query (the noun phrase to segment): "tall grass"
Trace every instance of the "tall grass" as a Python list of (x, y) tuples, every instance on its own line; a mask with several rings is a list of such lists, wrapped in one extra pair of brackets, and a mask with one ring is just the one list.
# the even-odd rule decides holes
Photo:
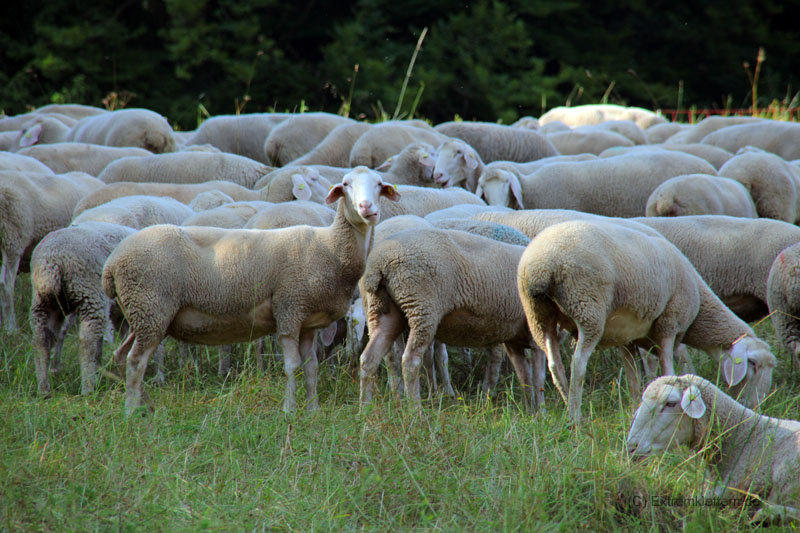
[[(37, 398), (30, 335), (24, 320), (29, 298), (28, 275), (21, 276), (18, 307), (22, 331), (0, 338), (0, 528), (10, 531), (45, 530), (89, 531), (312, 530), (640, 530), (707, 529), (729, 531), (747, 527), (752, 509), (658, 505), (666, 499), (704, 494), (702, 457), (683, 450), (641, 462), (631, 462), (623, 444), (636, 402), (627, 396), (617, 360), (608, 351), (593, 356), (587, 374), (583, 424), (576, 429), (566, 422), (564, 407), (551, 385), (545, 391), (548, 411), (531, 417), (520, 410), (513, 377), (505, 378), (495, 399), (481, 399), (469, 378), (473, 370), (462, 360), (453, 362), (458, 399), (429, 396), (420, 412), (382, 392), (369, 407), (359, 411), (357, 373), (352, 364), (321, 367), (321, 411), (285, 415), (281, 410), (285, 378), (275, 362), (259, 375), (249, 354), (242, 355), (229, 378), (217, 378), (215, 351), (202, 349), (194, 362), (179, 362), (173, 346), (168, 346), (167, 385), (148, 386), (156, 411), (146, 416), (124, 417), (124, 388), (104, 379), (92, 395), (81, 397), (75, 333), (66, 342), (62, 372), (53, 377), (54, 397), (48, 401)], [(766, 404), (767, 414), (795, 417), (800, 395), (798, 376), (764, 322), (757, 329), (777, 350), (776, 391)], [(702, 354), (694, 354), (699, 373), (716, 376), (715, 364)]]

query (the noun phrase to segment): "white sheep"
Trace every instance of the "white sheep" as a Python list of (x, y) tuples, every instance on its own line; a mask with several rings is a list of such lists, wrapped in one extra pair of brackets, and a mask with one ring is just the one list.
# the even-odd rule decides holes
[[(570, 221), (549, 227), (535, 237), (520, 260), (518, 268), (518, 288), (531, 332), (538, 345), (545, 348), (549, 368), (557, 388), (567, 404), (570, 420), (580, 422), (583, 383), (589, 357), (598, 345), (625, 346), (630, 356), (633, 346), (657, 349), (663, 374), (673, 374), (673, 352), (679, 342), (700, 349), (719, 359), (723, 375), (735, 394), (749, 405), (758, 404), (769, 391), (776, 361), (767, 344), (755, 336), (751, 328), (720, 301), (681, 252), (664, 238), (656, 237), (610, 222)], [(567, 381), (558, 346), (558, 326), (578, 335), (571, 366), (571, 378)], [(631, 390), (638, 396), (638, 374), (630, 357), (622, 357)]]
[(655, 189), (648, 199), (645, 211), (645, 216), (678, 216), (710, 214), (715, 215), (727, 215), (736, 217), (757, 218), (758, 216), (754, 202), (745, 186), (734, 179), (703, 174), (689, 174), (674, 177), (664, 182)]
[(426, 125), (422, 127), (418, 121), (391, 121), (385, 123), (377, 124), (362, 134), (353, 145), (350, 155), (349, 166), (363, 165), (372, 168), (376, 168), (392, 156), (399, 153), (408, 145), (415, 142), (424, 142), (436, 147), (448, 137), (435, 131)]
[(301, 226), (275, 230), (230, 230), (202, 227), (187, 228), (163, 225), (145, 229), (124, 240), (109, 257), (103, 271), (103, 286), (107, 295), (118, 302), (130, 324), (131, 333), (114, 353), (118, 368), (126, 365), (126, 409), (128, 413), (140, 406), (142, 398), (142, 376), (149, 356), (166, 334), (189, 343), (224, 344), (247, 341), (272, 333), (276, 334), (283, 353), (287, 384), (284, 409), (292, 412), (296, 407), (296, 387), (295, 372), (303, 363), (309, 409), (317, 408), (317, 362), (313, 347), (315, 330), (343, 317), (349, 308), (355, 286), (363, 271), (374, 225), (381, 217), (380, 197), (398, 198), (395, 187), (384, 183), (374, 171), (359, 166), (331, 189), (325, 203), (339, 201), (336, 218), (331, 226), (320, 228)]
[(501, 160), (520, 162), (526, 162), (560, 154), (548, 138), (534, 131), (484, 122), (445, 122), (435, 126), (435, 130), (451, 138), (460, 139), (473, 148), (485, 163)]
[(420, 142), (416, 142), (408, 145), (399, 153), (386, 160), (383, 164), (378, 166), (375, 170), (384, 171), (383, 177), (385, 181), (398, 185), (434, 186), (433, 172), (436, 161), (436, 153), (432, 145)]
[(358, 138), (373, 126), (368, 123), (354, 122), (341, 124), (329, 132), (327, 136), (308, 153), (292, 161), (293, 165), (309, 165), (320, 164), (338, 167), (350, 167), (350, 154), (354, 145)]
[(653, 190), (666, 180), (677, 175), (695, 173), (716, 174), (716, 170), (705, 160), (679, 152), (645, 151), (611, 158), (574, 162), (555, 163), (544, 166), (531, 175), (518, 177), (510, 172), (487, 176), (481, 186), (481, 195), (491, 200), (490, 204), (529, 209), (571, 209), (609, 216), (630, 217), (643, 215), (649, 197)]
[(414, 402), (420, 402), (419, 369), (428, 346), (436, 339), (449, 345), (486, 347), (503, 343), (519, 377), (526, 406), (539, 407), (543, 405), (544, 362), (540, 352), (535, 350), (533, 375), (524, 354), (525, 348), (535, 348), (525, 325), (524, 314), (515, 290), (514, 268), (524, 248), (461, 231), (430, 229), (420, 227), (393, 233), (378, 241), (369, 256), (364, 274), (358, 285), (366, 313), (370, 339), (361, 355), (361, 402), (370, 402), (376, 368), (394, 341), (407, 327), (409, 332), (402, 360), (402, 370), (407, 395)]
[(712, 474), (713, 486), (705, 495), (715, 498), (740, 498), (744, 495), (754, 495), (760, 498), (764, 505), (756, 514), (755, 519), (785, 517), (800, 519), (800, 486), (797, 473), (800, 466), (800, 422), (761, 415), (740, 404), (709, 381), (698, 376), (689, 374), (681, 376), (667, 376), (659, 378), (650, 384), (642, 395), (642, 402), (635, 413), (627, 438), (628, 452), (636, 457), (649, 456), (662, 453), (670, 448), (684, 445), (707, 456)]
[(207, 226), (219, 228), (234, 229), (239, 229), (243, 228), (247, 222), (261, 210), (276, 205), (270, 202), (260, 201), (244, 201), (225, 204), (218, 207), (196, 213), (186, 218), (179, 224), (183, 226)]
[(271, 202), (285, 202), (295, 200), (304, 200), (322, 203), (325, 199), (332, 184), (315, 168), (307, 166), (300, 166), (290, 165), (272, 171), (254, 184), (254, 188), (260, 191), (264, 200)]
[(548, 139), (560, 154), (571, 155), (589, 153), (597, 155), (608, 149), (622, 147), (632, 147), (636, 144), (627, 137), (622, 134), (593, 126), (584, 126), (567, 131), (558, 132), (547, 135)]
[(533, 130), (539, 130), (539, 124), (538, 120), (534, 117), (530, 116), (524, 116), (519, 119), (510, 125), (511, 127), (532, 129)]
[(664, 118), (646, 109), (635, 107), (628, 107), (610, 104), (593, 104), (570, 107), (557, 107), (550, 110), (540, 116), (539, 123), (543, 126), (554, 121), (560, 121), (571, 127), (596, 124), (609, 120), (631, 120), (644, 130), (654, 125), (666, 122)]
[(124, 238), (136, 232), (133, 228), (100, 222), (88, 222), (54, 231), (43, 238), (33, 251), (31, 258), (31, 275), (32, 295), (30, 317), (39, 394), (48, 397), (52, 394), (49, 376), (51, 355), (61, 336), (65, 318), (73, 314), (80, 319), (79, 346), (81, 374), (81, 394), (89, 394), (94, 388), (97, 372), (97, 365), (101, 358), (103, 338), (108, 326), (111, 302), (102, 290), (101, 277), (104, 262), (117, 244)]
[(199, 193), (188, 205), (189, 208), (196, 212), (207, 211), (235, 201), (231, 196), (219, 190), (213, 189)]
[(745, 151), (734, 156), (719, 169), (718, 174), (738, 181), (744, 185), (749, 192), (755, 203), (759, 217), (772, 218), (792, 223), (800, 222), (800, 211), (798, 204), (800, 200), (800, 171), (777, 155), (771, 153), (759, 151)]
[(666, 142), (670, 138), (687, 128), (691, 128), (691, 125), (674, 122), (666, 122), (649, 126), (645, 131), (647, 137), (648, 143), (654, 144)]
[(787, 247), (779, 253), (771, 265), (767, 280), (767, 302), (772, 323), (776, 334), (792, 351), (796, 363), (800, 354), (800, 236), (797, 243)]
[(271, 130), (264, 143), (263, 149), (268, 164), (278, 167), (283, 166), (309, 152), (319, 143), (335, 128), (343, 124), (354, 123), (352, 119), (330, 113), (317, 112), (291, 115)]
[(2, 255), (2, 265), (0, 269), (0, 318), (7, 332), (16, 330), (16, 319), (14, 311), (14, 289), (18, 268), (27, 269), (26, 259), (38, 242), (50, 232), (66, 226), (71, 222), (73, 208), (84, 195), (103, 186), (102, 182), (86, 174), (76, 172), (59, 175), (26, 172), (0, 171), (0, 251)]
[(294, 201), (272, 204), (260, 210), (245, 223), (244, 228), (249, 229), (275, 229), (298, 225), (323, 226), (329, 226), (335, 218), (336, 212), (324, 205), (309, 201), (296, 200)]
[(482, 204), (458, 204), (453, 206), (436, 210), (423, 217), (430, 222), (434, 223), (441, 220), (456, 218), (468, 218), (479, 213), (486, 212), (515, 212), (512, 209), (500, 206), (489, 206)]
[(177, 147), (172, 128), (164, 117), (150, 110), (133, 108), (135, 109), (124, 109), (85, 117), (76, 123), (64, 140), (66, 141), (91, 143), (112, 146), (140, 147), (155, 153), (173, 152)]
[(727, 127), (716, 131), (709, 134), (702, 139), (702, 143), (714, 145), (725, 149), (733, 153), (746, 146), (753, 146), (775, 154), (787, 161), (800, 158), (800, 123), (764, 119), (758, 122), (743, 124)]
[(109, 112), (105, 109), (100, 107), (77, 104), (48, 104), (35, 109), (32, 114), (56, 114), (69, 117), (77, 121), (85, 117), (103, 114)]
[(400, 199), (396, 202), (381, 201), (382, 217), (386, 219), (400, 215), (410, 214), (423, 217), (435, 211), (458, 205), (467, 204), (485, 206), (484, 202), (474, 194), (463, 189), (457, 188), (440, 189), (427, 187), (421, 187), (410, 185), (400, 185), (396, 187), (400, 194)]
[(63, 142), (67, 137), (70, 132), (73, 125), (47, 114), (32, 114), (32, 118), (23, 124), (17, 134), (12, 146), (13, 151), (39, 144), (58, 143)]
[(185, 146), (209, 144), (225, 152), (241, 155), (268, 165), (264, 149), (264, 143), (272, 129), (292, 115), (284, 113), (248, 113), (235, 115), (219, 115), (211, 117), (203, 122), (194, 132), (190, 132), (185, 141)]
[(709, 162), (717, 169), (726, 163), (729, 159), (733, 157), (733, 154), (721, 148), (707, 144), (695, 143), (664, 143), (660, 144), (655, 144), (639, 145), (631, 147), (613, 147), (603, 151), (598, 155), (601, 157), (611, 157), (637, 151), (635, 152), (658, 150), (669, 150), (682, 152), (697, 156)]
[(31, 172), (54, 175), (53, 170), (36, 159), (30, 156), (9, 152), (0, 152), (0, 171), (10, 171)]
[(217, 180), (229, 181), (252, 189), (256, 182), (272, 169), (268, 166), (248, 158), (234, 154), (199, 151), (184, 151), (175, 153), (154, 155), (147, 157), (124, 157), (109, 164), (98, 177), (104, 183), (113, 183), (122, 181), (131, 182), (149, 182), (189, 184)]
[(732, 126), (757, 123), (764, 120), (758, 117), (742, 116), (708, 116), (696, 124), (690, 125), (685, 125), (681, 132), (676, 133), (665, 142), (670, 143), (699, 143), (708, 135), (720, 129)]
[(478, 179), (486, 166), (475, 149), (463, 141), (456, 139), (451, 139), (440, 144), (436, 150), (436, 162), (433, 173), (433, 178), (436, 183), (446, 188), (463, 187), (472, 193), (476, 190)]
[(114, 161), (123, 157), (136, 156), (142, 157), (152, 155), (152, 153), (144, 149), (132, 147), (113, 147), (86, 143), (60, 142), (52, 144), (43, 144), (32, 146), (20, 150), (16, 153), (37, 159), (56, 173), (64, 173), (74, 171), (80, 171), (97, 177), (107, 165)]
[(84, 211), (72, 220), (73, 225), (91, 221), (109, 223), (139, 229), (158, 224), (181, 224), (186, 218), (196, 215), (194, 211), (186, 205), (170, 197), (158, 197), (143, 195), (133, 195), (118, 198)]
[(264, 199), (264, 194), (260, 191), (256, 191), (228, 181), (217, 180), (193, 184), (181, 184), (149, 182), (142, 183), (132, 182), (117, 182), (109, 184), (83, 198), (75, 207), (74, 216), (78, 215), (84, 211), (120, 197), (136, 195), (141, 195), (171, 197), (189, 206), (199, 194), (210, 191), (217, 191), (225, 194), (235, 201), (255, 201)]

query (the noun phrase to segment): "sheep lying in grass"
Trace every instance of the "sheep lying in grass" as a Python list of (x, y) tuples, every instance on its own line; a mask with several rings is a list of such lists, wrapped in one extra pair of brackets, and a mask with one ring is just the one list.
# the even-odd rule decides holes
[(710, 382), (698, 376), (689, 374), (681, 376), (664, 376), (651, 383), (642, 395), (642, 402), (635, 413), (627, 439), (628, 452), (639, 457), (662, 453), (669, 448), (685, 445), (698, 452), (709, 451), (711, 460), (709, 466), (713, 470), (714, 486), (709, 496), (717, 498), (740, 498), (744, 495), (755, 495), (763, 499), (764, 506), (755, 517), (786, 518), (800, 519), (800, 483), (797, 478), (800, 467), (800, 422), (763, 416), (738, 403)]
[[(775, 360), (767, 344), (755, 336), (751, 328), (722, 303), (679, 250), (665, 239), (648, 235), (612, 222), (571, 221), (549, 227), (537, 235), (527, 248), (518, 265), (518, 288), (531, 332), (538, 345), (545, 348), (550, 371), (557, 388), (567, 403), (569, 418), (579, 423), (583, 382), (589, 357), (598, 345), (627, 346), (630, 355), (634, 346), (657, 349), (664, 374), (673, 374), (673, 350), (681, 342), (719, 357), (723, 375), (734, 393), (749, 405), (756, 405), (769, 392)], [(568, 383), (559, 351), (557, 330), (559, 326), (578, 335), (571, 367), (571, 376)], [(622, 357), (632, 391), (638, 396), (638, 376), (629, 357)]]
[(199, 183), (215, 180), (229, 181), (251, 189), (259, 179), (269, 172), (271, 168), (263, 164), (245, 157), (233, 154), (198, 151), (185, 151), (176, 153), (155, 155), (148, 157), (126, 157), (109, 164), (98, 177), (103, 183), (128, 182), (151, 182), (184, 184)]
[(296, 410), (296, 372), (303, 364), (309, 409), (317, 408), (317, 360), (313, 348), (315, 330), (343, 317), (349, 308), (355, 286), (363, 272), (374, 224), (381, 218), (379, 197), (400, 198), (393, 186), (383, 183), (377, 173), (359, 166), (330, 190), (325, 203), (339, 202), (336, 217), (331, 226), (320, 228), (301, 226), (275, 230), (230, 230), (202, 227), (187, 228), (165, 225), (148, 228), (124, 240), (109, 257), (103, 271), (103, 286), (107, 295), (117, 301), (130, 324), (131, 332), (114, 353), (117, 368), (126, 367), (126, 411), (130, 413), (141, 405), (142, 397), (142, 377), (149, 356), (166, 334), (189, 343), (224, 344), (248, 341), (275, 332), (283, 353), (287, 384), (284, 410)]
[(407, 395), (414, 402), (420, 402), (419, 370), (424, 354), (435, 338), (449, 345), (483, 347), (503, 343), (514, 366), (522, 386), (526, 406), (540, 407), (543, 403), (544, 362), (540, 352), (535, 350), (533, 376), (524, 354), (525, 348), (534, 348), (515, 289), (514, 269), (524, 248), (460, 231), (414, 228), (392, 234), (377, 243), (369, 256), (359, 288), (366, 312), (370, 339), (361, 356), (361, 400), (366, 403), (371, 399), (374, 377), (378, 365), (397, 337), (407, 328), (409, 332), (402, 360), (402, 370)]
[(152, 111), (145, 109), (123, 109), (115, 111), (84, 117), (76, 123), (64, 140), (68, 142), (80, 142), (113, 146), (140, 147), (157, 154), (175, 151), (177, 147), (172, 128), (164, 117)]
[(114, 147), (84, 143), (73, 143), (61, 142), (61, 143), (37, 145), (22, 149), (17, 153), (32, 157), (42, 162), (56, 173), (64, 173), (72, 171), (81, 171), (97, 177), (107, 165), (114, 161), (123, 157), (134, 156), (149, 156), (153, 153), (141, 148), (129, 147)]
[(86, 174), (77, 172), (60, 175), (36, 173), (0, 171), (0, 252), (2, 256), (2, 265), (0, 269), (0, 319), (8, 332), (17, 329), (14, 309), (14, 288), (18, 269), (27, 270), (27, 261), (33, 249), (46, 234), (70, 224), (73, 209), (81, 197), (103, 186), (102, 182)]
[(674, 177), (664, 182), (655, 189), (648, 199), (645, 211), (645, 216), (681, 216), (710, 214), (749, 218), (758, 218), (756, 207), (747, 189), (740, 183), (733, 179), (703, 174), (689, 174)]
[(49, 373), (51, 356), (61, 334), (65, 318), (73, 313), (80, 318), (79, 347), (81, 374), (81, 394), (89, 394), (94, 388), (98, 365), (102, 352), (103, 337), (107, 329), (111, 302), (103, 292), (101, 282), (103, 265), (109, 254), (121, 240), (135, 232), (133, 228), (100, 222), (88, 222), (49, 233), (34, 249), (31, 258), (31, 274), (32, 296), (30, 316), (39, 394), (49, 398), (51, 391)]

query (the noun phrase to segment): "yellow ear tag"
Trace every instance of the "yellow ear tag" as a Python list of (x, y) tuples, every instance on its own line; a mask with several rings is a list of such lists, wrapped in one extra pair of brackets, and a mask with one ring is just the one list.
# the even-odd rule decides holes
[(26, 131), (26, 134), (25, 132), (24, 137), (29, 138), (33, 135), (31, 133), (30, 131)]
[(305, 184), (300, 184), (298, 187), (299, 190), (303, 190), (305, 188)]
[(744, 361), (740, 358), (738, 357), (734, 359), (734, 363), (736, 364), (740, 364)]
[(397, 184), (392, 184), (392, 185), (396, 191), (397, 189), (398, 191), (398, 187)]

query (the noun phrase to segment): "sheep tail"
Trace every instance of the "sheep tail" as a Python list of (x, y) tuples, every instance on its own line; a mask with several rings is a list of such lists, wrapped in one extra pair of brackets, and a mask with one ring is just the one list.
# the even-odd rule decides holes
[(116, 299), (117, 295), (114, 276), (114, 270), (112, 266), (107, 264), (103, 270), (102, 277), (102, 283), (103, 289), (107, 296), (112, 300)]
[(31, 274), (31, 279), (35, 292), (42, 296), (46, 295), (54, 297), (61, 293), (63, 285), (63, 280), (62, 271), (59, 265), (52, 261), (46, 261), (35, 265)]

